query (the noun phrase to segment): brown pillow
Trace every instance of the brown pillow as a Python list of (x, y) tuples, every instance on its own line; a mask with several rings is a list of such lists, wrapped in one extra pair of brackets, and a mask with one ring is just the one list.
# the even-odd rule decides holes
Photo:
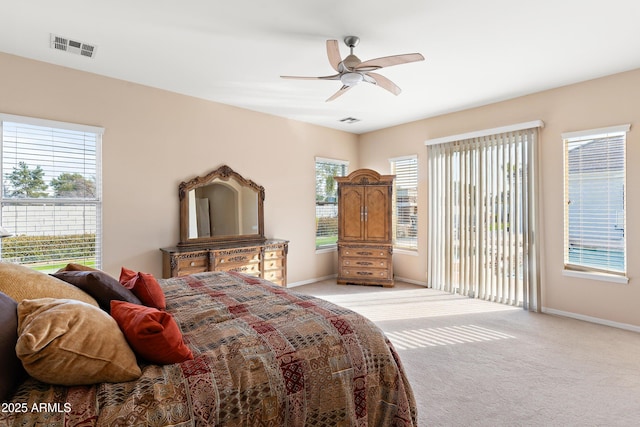
[(19, 359), (16, 355), (15, 348), (18, 337), (17, 332), (18, 317), (17, 316), (17, 302), (4, 293), (0, 292), (0, 401), (6, 400), (10, 395), (17, 384), (26, 374)]
[(24, 299), (51, 298), (72, 299), (82, 301), (98, 307), (98, 304), (94, 298), (76, 287), (62, 281), (47, 274), (39, 272), (21, 265), (5, 262), (0, 262), (0, 291), (5, 293), (18, 302)]
[(73, 285), (84, 291), (96, 299), (100, 307), (105, 311), (110, 312), (110, 304), (111, 300), (116, 300), (129, 302), (135, 304), (141, 304), (140, 299), (133, 294), (133, 292), (123, 287), (118, 280), (101, 271), (60, 271), (51, 275)]
[(100, 270), (80, 264), (74, 263), (69, 263), (63, 268), (59, 270), (58, 271), (58, 272), (63, 271), (98, 271)]
[(21, 301), (18, 305), (18, 339), (15, 352), (22, 362), (25, 369), (31, 376), (43, 382), (64, 385), (83, 385), (106, 382), (124, 382), (136, 379), (142, 374), (135, 355), (126, 341), (115, 320), (99, 308), (78, 301), (61, 299), (44, 298)]

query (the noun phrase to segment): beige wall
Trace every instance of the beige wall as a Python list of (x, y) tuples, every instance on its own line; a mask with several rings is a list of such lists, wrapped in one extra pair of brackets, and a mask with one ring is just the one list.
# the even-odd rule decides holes
[(265, 187), (265, 232), (268, 237), (290, 239), (288, 279), (290, 283), (327, 276), (335, 273), (335, 253), (315, 254), (315, 179), (314, 166), (315, 156), (343, 159), (357, 165), (357, 135), (350, 134), (241, 109), (0, 53), (0, 112), (104, 127), (103, 148), (103, 269), (117, 276), (122, 265), (161, 276), (161, 247), (176, 245), (179, 238), (177, 185), (181, 182), (226, 164), (244, 176)]
[[(418, 281), (424, 281), (426, 269), (426, 197), (426, 154), (424, 140), (540, 119), (546, 123), (540, 134), (541, 206), (541, 220), (542, 292), (543, 306), (550, 311), (557, 311), (628, 325), (640, 326), (640, 311), (636, 305), (640, 298), (640, 239), (637, 239), (640, 213), (640, 168), (634, 166), (640, 158), (640, 70), (628, 72), (473, 109), (419, 121), (362, 135), (359, 142), (360, 166), (381, 170), (388, 170), (388, 158), (415, 153), (419, 155), (419, 192), (421, 196), (419, 204), (419, 234), (420, 250), (417, 258), (394, 253), (394, 266), (396, 275)], [(596, 128), (631, 123), (627, 141), (627, 235), (629, 283), (625, 285), (563, 276), (563, 154), (561, 132)]]
[[(160, 275), (161, 257), (158, 248), (175, 244), (178, 239), (178, 210), (177, 187), (180, 182), (226, 164), (266, 188), (265, 227), (267, 236), (290, 239), (289, 283), (302, 282), (335, 274), (335, 253), (316, 254), (314, 244), (314, 156), (350, 160), (350, 171), (363, 166), (388, 174), (388, 158), (417, 153), (419, 161), (419, 251), (416, 255), (394, 254), (396, 276), (425, 284), (426, 264), (426, 139), (540, 119), (547, 124), (541, 133), (541, 236), (543, 306), (549, 309), (640, 327), (640, 311), (635, 307), (640, 298), (640, 240), (636, 239), (640, 209), (640, 169), (633, 166), (640, 157), (640, 134), (636, 128), (640, 111), (640, 70), (633, 71), (470, 110), (427, 119), (359, 136), (266, 115), (0, 53), (0, 112), (104, 127), (103, 152), (104, 212), (104, 269), (116, 275), (122, 265)], [(633, 125), (628, 136), (627, 219), (629, 283), (625, 285), (567, 277), (562, 275), (563, 219), (561, 132), (601, 127), (626, 123)]]

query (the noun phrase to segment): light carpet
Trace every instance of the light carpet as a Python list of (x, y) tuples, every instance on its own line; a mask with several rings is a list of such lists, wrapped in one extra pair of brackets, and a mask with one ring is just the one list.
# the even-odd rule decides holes
[(293, 291), (317, 296), (351, 309), (369, 317), (384, 331), (397, 348), (417, 399), (420, 426), (640, 426), (640, 334), (563, 317), (528, 312), (521, 309), (459, 296), (400, 282), (393, 288), (347, 285), (338, 285), (330, 280), (292, 288)]

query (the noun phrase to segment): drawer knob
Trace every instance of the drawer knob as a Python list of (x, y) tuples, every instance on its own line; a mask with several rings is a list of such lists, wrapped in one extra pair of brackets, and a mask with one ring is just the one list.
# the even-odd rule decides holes
[(193, 261), (191, 261), (190, 264), (191, 267), (195, 266), (195, 262)]

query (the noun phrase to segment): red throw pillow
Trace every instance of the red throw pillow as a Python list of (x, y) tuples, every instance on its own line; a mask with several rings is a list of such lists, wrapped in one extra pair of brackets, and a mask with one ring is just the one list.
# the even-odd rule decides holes
[(144, 305), (162, 310), (166, 310), (166, 303), (164, 294), (159, 284), (153, 275), (148, 273), (136, 272), (132, 270), (122, 267), (119, 282), (126, 288), (132, 291), (132, 292)]
[(134, 352), (146, 360), (155, 364), (171, 364), (193, 359), (192, 351), (185, 344), (179, 327), (170, 313), (152, 308), (116, 300), (111, 300), (111, 315), (116, 321)]

